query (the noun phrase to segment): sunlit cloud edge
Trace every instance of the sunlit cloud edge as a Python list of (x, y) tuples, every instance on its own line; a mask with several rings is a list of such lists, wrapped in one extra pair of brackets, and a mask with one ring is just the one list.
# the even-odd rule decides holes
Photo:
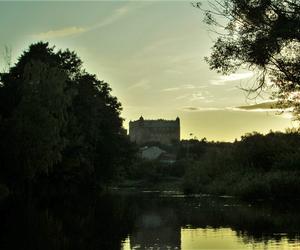
[(40, 39), (47, 39), (58, 38), (67, 37), (80, 34), (109, 25), (115, 22), (128, 13), (128, 12), (132, 9), (127, 6), (122, 6), (122, 7), (115, 9), (112, 15), (100, 22), (88, 27), (73, 26), (65, 27), (59, 29), (55, 29), (44, 32), (42, 32), (35, 34), (31, 34), (31, 36)]

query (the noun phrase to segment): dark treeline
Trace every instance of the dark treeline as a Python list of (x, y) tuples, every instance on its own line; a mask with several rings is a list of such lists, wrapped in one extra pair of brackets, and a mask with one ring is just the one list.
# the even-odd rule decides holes
[(76, 54), (68, 50), (56, 50), (47, 43), (40, 43), (32, 44), (19, 58), (16, 64), (6, 72), (0, 74), (0, 152), (1, 164), (0, 168), (1, 188), (2, 192), (8, 189), (13, 192), (24, 193), (38, 190), (42, 192), (44, 188), (53, 191), (73, 192), (79, 189), (106, 185), (120, 172), (122, 172), (121, 168), (129, 164), (131, 153), (133, 149), (127, 138), (126, 133), (122, 126), (123, 119), (120, 117), (121, 105), (117, 98), (111, 95), (111, 89), (106, 82), (98, 80), (96, 76), (85, 71), (82, 67), (82, 62)]
[(171, 164), (167, 164), (159, 160), (149, 161), (141, 160), (137, 161), (130, 167), (127, 175), (129, 179), (142, 181), (138, 185), (154, 189), (165, 189), (182, 190), (188, 193), (201, 193), (221, 195), (232, 195), (247, 199), (271, 198), (272, 199), (281, 198), (292, 199), (299, 198), (300, 186), (300, 135), (298, 131), (292, 131), (283, 132), (271, 132), (265, 135), (254, 132), (242, 136), (241, 140), (232, 143), (226, 142), (210, 142), (205, 139), (200, 140), (184, 140), (177, 144), (172, 146), (165, 147), (158, 145), (169, 153), (175, 153), (177, 157), (176, 163)]
[(233, 143), (210, 143), (200, 142), (196, 144), (198, 148), (197, 153), (192, 154), (189, 159), (184, 172), (184, 189), (188, 192), (199, 192), (219, 194), (235, 195), (244, 198), (296, 198), (300, 190), (300, 169), (299, 165), (300, 159), (300, 134), (294, 130), (286, 133), (276, 132), (271, 132), (266, 135), (255, 133), (248, 134), (242, 137), (240, 141), (236, 141)]

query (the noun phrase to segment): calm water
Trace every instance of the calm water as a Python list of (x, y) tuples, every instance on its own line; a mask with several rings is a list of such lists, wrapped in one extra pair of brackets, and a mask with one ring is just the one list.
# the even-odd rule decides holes
[(174, 193), (128, 192), (116, 193), (99, 197), (79, 197), (71, 199), (53, 200), (41, 200), (30, 202), (10, 199), (0, 202), (0, 249), (47, 249), (103, 249), (107, 250), (122, 249), (126, 250), (131, 249), (233, 249), (300, 249), (300, 206), (280, 202), (271, 204), (266, 202), (244, 203), (228, 197), (211, 197), (207, 196), (189, 197)]

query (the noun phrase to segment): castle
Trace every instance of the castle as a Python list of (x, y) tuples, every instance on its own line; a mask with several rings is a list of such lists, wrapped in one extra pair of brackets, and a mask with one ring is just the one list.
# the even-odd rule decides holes
[(161, 119), (155, 120), (146, 120), (141, 116), (139, 120), (129, 122), (129, 132), (130, 140), (140, 145), (150, 142), (158, 142), (165, 145), (170, 145), (175, 142), (180, 142), (180, 120), (177, 116), (176, 120), (165, 120)]

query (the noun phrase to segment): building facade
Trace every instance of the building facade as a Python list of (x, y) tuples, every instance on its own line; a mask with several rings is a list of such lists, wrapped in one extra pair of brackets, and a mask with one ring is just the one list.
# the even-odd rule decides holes
[(155, 120), (146, 120), (141, 116), (139, 120), (129, 122), (129, 132), (130, 140), (137, 143), (139, 145), (151, 142), (158, 142), (165, 145), (170, 145), (175, 142), (180, 142), (180, 120), (178, 117), (174, 120), (165, 120), (161, 119)]

